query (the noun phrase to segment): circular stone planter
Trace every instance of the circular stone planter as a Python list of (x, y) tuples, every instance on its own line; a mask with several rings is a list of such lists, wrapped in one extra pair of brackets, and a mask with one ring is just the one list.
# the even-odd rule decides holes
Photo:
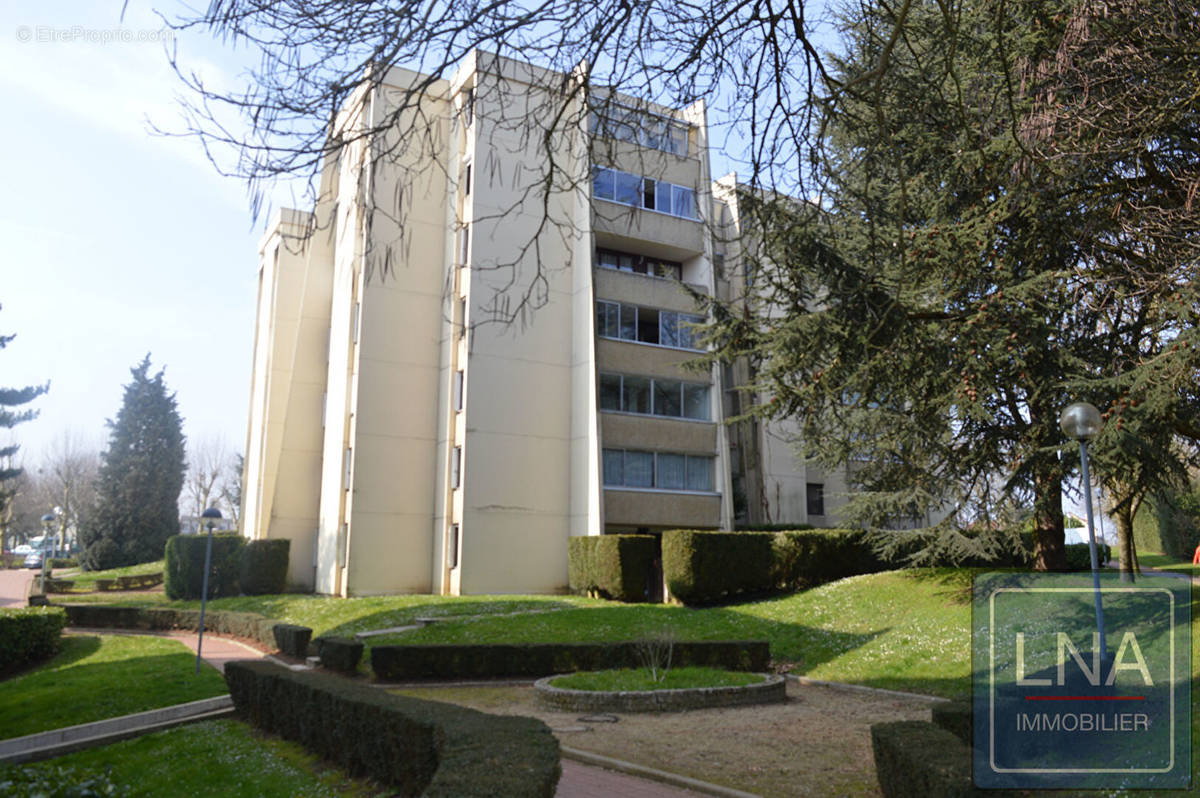
[(539, 704), (547, 709), (567, 711), (659, 712), (786, 702), (786, 682), (783, 676), (775, 674), (763, 674), (764, 681), (747, 685), (638, 691), (605, 691), (566, 689), (552, 686), (550, 682), (563, 674), (538, 679), (534, 685)]

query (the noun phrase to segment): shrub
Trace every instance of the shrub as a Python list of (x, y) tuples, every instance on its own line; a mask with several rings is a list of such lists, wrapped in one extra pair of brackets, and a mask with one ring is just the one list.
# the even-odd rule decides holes
[(558, 744), (546, 724), (531, 718), (491, 715), (454, 705), (397, 696), (370, 687), (312, 672), (296, 673), (270, 663), (241, 661), (227, 664), (226, 679), (235, 705), (243, 718), (266, 731), (297, 742), (317, 754), (335, 761), (352, 776), (374, 778), (403, 795), (422, 795), (431, 798), (467, 798), (502, 795), (514, 798), (552, 798), (560, 773)]
[(673, 597), (686, 604), (704, 604), (732, 598), (741, 594), (800, 589), (857, 574), (886, 570), (897, 565), (877, 555), (866, 533), (860, 530), (815, 529), (778, 532), (723, 532), (672, 530), (663, 535), (663, 570), (668, 589)]
[(239, 583), (242, 592), (247, 595), (280, 594), (284, 592), (286, 587), (290, 541), (286, 539), (265, 539), (247, 541), (240, 554)]
[[(1090, 550), (1088, 543), (1076, 543), (1065, 545), (1066, 565), (1067, 571), (1090, 571), (1091, 567)], [(1111, 555), (1110, 547), (1106, 544), (1097, 542), (1097, 556), (1100, 564), (1106, 561)]]
[(0, 674), (9, 674), (49, 659), (58, 651), (62, 629), (66, 625), (67, 615), (61, 608), (43, 607), (0, 609)]
[(655, 537), (648, 535), (601, 535), (577, 537), (569, 539), (569, 584), (572, 591), (579, 593), (593, 593), (605, 598), (630, 602), (647, 601), (655, 591), (651, 581), (656, 575), (654, 561), (658, 545)]
[[(167, 597), (174, 600), (201, 598), (208, 535), (175, 535), (168, 539), (165, 549), (164, 586)], [(212, 549), (209, 579), (209, 598), (237, 595), (238, 591), (239, 555), (245, 539), (236, 534), (217, 534), (212, 537)]]
[[(372, 646), (370, 650), (371, 666), (377, 679), (398, 680), (432, 678), (451, 679), (505, 677), (539, 677), (582, 670), (603, 670), (640, 667), (644, 644), (641, 640), (620, 642), (597, 643), (386, 645)], [(682, 641), (672, 645), (672, 664), (676, 666), (703, 666), (731, 670), (763, 671), (767, 669), (770, 658), (768, 641)]]
[(23, 767), (10, 765), (6, 766), (0, 765), (0, 794), (10, 798), (97, 798), (126, 795), (127, 791), (115, 783), (108, 774), (85, 771), (81, 772), (69, 767)]
[(53, 557), (48, 559), (48, 567), (52, 569), (57, 568), (74, 568), (79, 567), (79, 563), (77, 559), (69, 557)]
[(973, 787), (970, 749), (951, 732), (925, 721), (902, 721), (872, 725), (871, 734), (878, 781), (884, 798), (908, 798), (915, 796), (930, 798), (982, 796), (986, 793)]
[(315, 647), (323, 667), (346, 673), (356, 673), (364, 651), (364, 645), (361, 641), (350, 638), (335, 636), (317, 638), (314, 642)]
[(273, 634), (276, 645), (283, 654), (294, 657), (302, 658), (306, 657), (312, 634), (312, 628), (288, 624), (275, 624), (273, 628)]
[(687, 530), (672, 530), (664, 533), (662, 544), (664, 578), (671, 596), (687, 604), (707, 603), (742, 593), (768, 591), (778, 586), (772, 583), (777, 574), (774, 564), (774, 533), (734, 532), (707, 532)]
[(934, 724), (952, 733), (970, 747), (973, 737), (973, 716), (972, 705), (969, 700), (936, 703), (931, 709), (931, 719)]

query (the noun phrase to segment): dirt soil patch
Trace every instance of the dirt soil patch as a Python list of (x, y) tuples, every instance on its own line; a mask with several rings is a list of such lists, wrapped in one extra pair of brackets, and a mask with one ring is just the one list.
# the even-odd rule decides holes
[(617, 722), (603, 722), (604, 715), (552, 712), (539, 707), (531, 686), (441, 687), (405, 687), (392, 692), (460, 704), (498, 714), (515, 714), (536, 717), (549, 724), (563, 745), (770, 797), (803, 796), (879, 796), (869, 730), (872, 723), (900, 720), (929, 720), (931, 702), (815, 685), (801, 685), (789, 680), (786, 704), (666, 713), (607, 715)]

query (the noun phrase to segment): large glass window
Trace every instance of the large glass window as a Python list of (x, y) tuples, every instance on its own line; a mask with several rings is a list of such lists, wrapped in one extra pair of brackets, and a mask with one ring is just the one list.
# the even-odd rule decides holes
[(623, 377), (614, 375), (623, 382), (622, 399), (620, 410), (631, 413), (650, 414), (652, 407), (652, 393), (651, 386), (652, 382), (649, 378), (639, 377)]
[(601, 167), (595, 167), (593, 179), (593, 197), (637, 207), (650, 209), (688, 219), (697, 219), (694, 189), (650, 178)]
[(603, 337), (648, 343), (684, 349), (699, 350), (695, 334), (690, 325), (702, 324), (704, 319), (700, 316), (599, 300), (597, 304), (597, 334)]
[(609, 487), (627, 487), (682, 491), (712, 492), (712, 477), (713, 457), (706, 456), (645, 452), (615, 449), (603, 449), (604, 484)]
[(605, 410), (706, 421), (710, 420), (709, 385), (667, 379), (654, 379), (645, 377), (602, 373), (599, 378), (600, 392), (600, 409)]
[(600, 267), (610, 269), (662, 277), (681, 279), (682, 263), (609, 250), (598, 249), (596, 261)]
[(598, 135), (668, 152), (681, 156), (687, 156), (688, 134), (688, 124), (676, 120), (612, 103), (592, 111), (590, 115), (591, 131)]

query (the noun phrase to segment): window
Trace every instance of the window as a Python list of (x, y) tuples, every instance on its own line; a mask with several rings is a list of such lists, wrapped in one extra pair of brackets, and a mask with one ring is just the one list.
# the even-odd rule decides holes
[(464, 196), (469, 196), (471, 192), (472, 164), (468, 162), (465, 167), (464, 182)]
[(601, 373), (600, 378), (600, 409), (604, 410), (706, 421), (710, 420), (709, 403), (709, 386), (704, 384), (687, 383), (676, 380)]
[(460, 529), (459, 524), (455, 523), (450, 525), (447, 557), (448, 563), (448, 568), (453, 569), (458, 567), (459, 553), (459, 543)]
[(474, 106), (475, 98), (473, 88), (468, 88), (462, 94), (463, 99), (462, 104), (462, 112), (464, 124), (467, 128), (473, 124), (474, 116)]
[(451, 489), (456, 489), (460, 487), (461, 481), (461, 446), (457, 446), (452, 449), (451, 464), (450, 485)]
[(467, 306), (465, 297), (459, 297), (459, 333), (460, 337), (465, 336), (467, 328)]
[(455, 373), (453, 387), (453, 407), (456, 412), (463, 410), (464, 404), (464, 372), (458, 369)]
[(351, 326), (352, 338), (352, 343), (357, 344), (359, 337), (359, 333), (361, 306), (361, 302), (357, 302), (353, 305), (352, 312)]
[(712, 492), (712, 457), (665, 453), (658, 453), (611, 449), (603, 449), (604, 485), (610, 487), (622, 487), (645, 488), (674, 491)]
[(823, 494), (823, 484), (819, 483), (806, 483), (807, 512), (808, 516), (822, 516), (825, 514)]
[(703, 324), (704, 317), (696, 315), (655, 309), (599, 300), (597, 304), (597, 335), (604, 337), (699, 351), (700, 347), (691, 325)]
[(672, 153), (681, 156), (687, 156), (688, 126), (684, 123), (665, 117), (612, 103), (594, 110), (590, 116), (591, 129), (594, 134)]
[(469, 225), (464, 225), (460, 231), (460, 244), (459, 261), (460, 265), (467, 265), (469, 257), (470, 235), (470, 229)]
[(697, 219), (694, 189), (647, 177), (643, 177), (603, 167), (595, 167), (593, 181), (593, 194), (595, 198), (660, 212), (687, 219)]
[(609, 250), (598, 249), (596, 263), (603, 268), (680, 280), (682, 272), (682, 263)]
[(343, 489), (350, 490), (352, 469), (352, 448), (346, 448), (344, 455), (344, 480)]

